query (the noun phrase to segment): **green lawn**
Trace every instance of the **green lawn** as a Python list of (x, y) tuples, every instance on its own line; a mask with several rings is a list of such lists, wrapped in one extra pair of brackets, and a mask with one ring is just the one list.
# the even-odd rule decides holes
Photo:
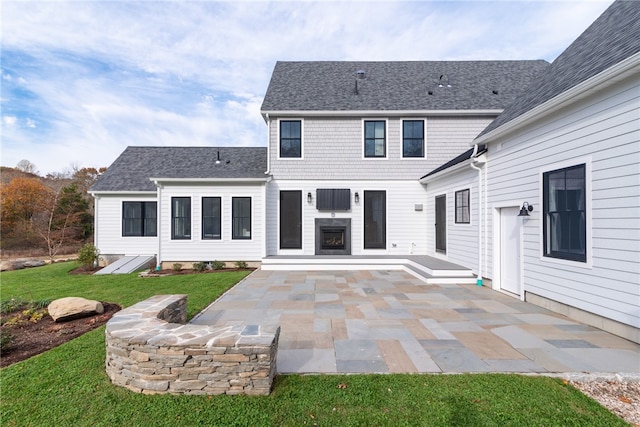
[[(104, 328), (100, 328), (53, 350), (1, 370), (1, 402), (0, 425), (5, 426), (151, 426), (240, 425), (247, 426), (310, 425), (411, 426), (422, 425), (445, 426), (613, 426), (626, 424), (577, 390), (559, 380), (540, 377), (480, 374), (460, 375), (342, 375), (307, 376), (290, 375), (277, 377), (272, 394), (268, 397), (140, 395), (112, 385), (104, 372)], [(0, 296), (3, 301), (12, 298), (27, 300), (53, 299), (65, 296), (78, 296), (129, 305), (156, 294), (184, 293), (189, 295), (189, 317), (194, 315), (242, 277), (245, 273), (225, 273), (140, 279), (135, 275), (101, 277), (67, 275), (73, 264), (57, 264), (45, 267), (0, 274)], [(347, 388), (337, 388), (343, 382)]]

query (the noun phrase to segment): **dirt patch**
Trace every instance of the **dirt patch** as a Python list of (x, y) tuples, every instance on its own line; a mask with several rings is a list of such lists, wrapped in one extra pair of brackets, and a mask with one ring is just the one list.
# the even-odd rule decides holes
[(3, 344), (0, 359), (0, 369), (7, 366), (44, 352), (105, 324), (122, 307), (113, 303), (103, 302), (104, 313), (92, 316), (59, 323), (55, 323), (44, 309), (28, 309), (24, 307), (0, 315), (0, 331), (3, 341), (8, 339), (8, 344)]

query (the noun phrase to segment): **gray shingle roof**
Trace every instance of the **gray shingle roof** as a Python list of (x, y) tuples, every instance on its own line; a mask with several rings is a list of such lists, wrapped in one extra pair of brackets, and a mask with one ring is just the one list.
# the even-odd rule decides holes
[(617, 0), (565, 50), (522, 95), (488, 126), (479, 136), (483, 135), (505, 124), (605, 70), (640, 51), (640, 1), (625, 1)]
[[(472, 158), (475, 147), (472, 147), (463, 153), (452, 159), (446, 163), (438, 167), (420, 178), (420, 180), (436, 174)], [(486, 145), (478, 145), (478, 151), (476, 154), (476, 158), (487, 151)]]
[[(128, 147), (98, 179), (89, 191), (95, 192), (112, 191), (155, 191), (156, 187), (148, 178), (218, 178), (222, 179), (237, 178), (266, 178), (265, 172), (267, 168), (267, 147)], [(220, 164), (215, 164), (220, 152)]]
[[(467, 110), (502, 109), (512, 102), (525, 86), (529, 85), (549, 64), (543, 60), (523, 61), (415, 61), (393, 62), (340, 62), (336, 61), (304, 62), (277, 62), (261, 108), (262, 112), (277, 111), (340, 111), (385, 110), (390, 111), (425, 110)], [(358, 82), (358, 93), (356, 93), (356, 74), (357, 70), (364, 70), (367, 76)]]

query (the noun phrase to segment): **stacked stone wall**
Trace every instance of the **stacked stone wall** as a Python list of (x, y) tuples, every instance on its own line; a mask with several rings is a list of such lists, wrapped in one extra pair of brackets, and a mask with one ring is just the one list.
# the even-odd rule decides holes
[(208, 394), (227, 394), (266, 395), (270, 393), (276, 370), (277, 347), (280, 328), (266, 328), (259, 325), (217, 326), (185, 324), (187, 295), (157, 295), (115, 314), (106, 327), (106, 372), (113, 383), (139, 393)]

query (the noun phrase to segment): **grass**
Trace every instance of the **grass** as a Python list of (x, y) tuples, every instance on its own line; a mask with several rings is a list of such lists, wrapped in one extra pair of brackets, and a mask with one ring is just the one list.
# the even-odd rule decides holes
[[(1, 370), (1, 402), (0, 423), (4, 426), (86, 425), (169, 426), (183, 425), (258, 426), (284, 425), (395, 426), (617, 426), (625, 423), (579, 391), (557, 379), (511, 375), (472, 374), (468, 375), (373, 375), (277, 376), (272, 394), (266, 397), (142, 395), (111, 385), (104, 371), (104, 328), (100, 328), (50, 351)], [(243, 272), (140, 279), (133, 275), (99, 277), (66, 275), (72, 264), (55, 264), (35, 269), (4, 273), (0, 276), (2, 299), (44, 300), (73, 295), (130, 305), (157, 293), (185, 293), (189, 295), (189, 312), (191, 317), (243, 276)]]

